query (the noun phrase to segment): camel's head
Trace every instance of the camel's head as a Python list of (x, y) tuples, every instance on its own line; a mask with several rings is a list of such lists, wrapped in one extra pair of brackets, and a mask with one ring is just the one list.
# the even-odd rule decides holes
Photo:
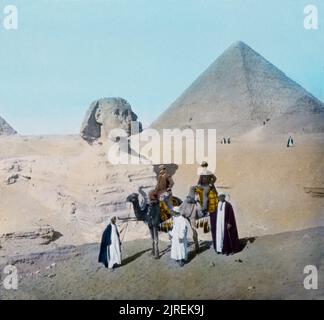
[(126, 198), (126, 202), (130, 202), (133, 203), (137, 201), (138, 201), (139, 195), (137, 193), (133, 193), (131, 194)]

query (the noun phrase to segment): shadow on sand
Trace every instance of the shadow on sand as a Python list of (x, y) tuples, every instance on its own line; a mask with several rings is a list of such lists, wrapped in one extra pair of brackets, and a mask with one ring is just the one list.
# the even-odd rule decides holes
[(149, 251), (151, 251), (151, 249), (145, 249), (147, 250), (143, 250), (131, 256), (126, 258), (122, 261), (122, 265), (120, 266), (124, 266), (134, 261), (138, 258), (142, 256), (145, 253)]
[(239, 251), (236, 253), (243, 251), (250, 242), (251, 244), (255, 242), (256, 238), (257, 237), (245, 237), (247, 238), (243, 238), (239, 240), (240, 242), (240, 251)]
[[(193, 242), (188, 244), (188, 250), (189, 248), (187, 264), (191, 262), (197, 255), (196, 251), (194, 249), (194, 244)], [(200, 242), (200, 247), (199, 252), (198, 254), (202, 253), (209, 249), (211, 245), (211, 242), (209, 241), (202, 241), (204, 242)], [(160, 258), (171, 251), (171, 246), (170, 244), (167, 248), (160, 252)]]
[(166, 254), (167, 253), (171, 251), (171, 245), (168, 245), (167, 248), (161, 251), (160, 252), (160, 258)]
[[(212, 242), (210, 241), (203, 241), (199, 243), (199, 251), (197, 254), (196, 251), (194, 249), (189, 251), (188, 255), (188, 259), (186, 264), (189, 264), (195, 257), (204, 252), (207, 250), (209, 250), (212, 244)], [(194, 247), (194, 244), (190, 244), (189, 248)]]
[[(188, 259), (186, 263), (187, 264), (188, 264), (200, 254), (210, 249), (212, 245), (212, 241), (201, 241), (199, 244), (199, 250), (198, 254), (194, 249), (194, 244), (195, 243), (191, 242), (188, 244), (189, 253), (188, 251)], [(153, 249), (145, 249), (131, 256), (124, 259), (121, 266), (124, 266), (134, 261), (140, 257), (147, 252), (151, 251)], [(248, 238), (244, 238), (240, 239), (240, 251), (236, 252), (237, 253), (238, 253), (244, 250), (249, 243), (253, 243), (256, 239), (256, 237), (246, 237)], [(164, 250), (160, 251), (160, 258), (162, 257), (171, 251), (171, 245), (168, 245)]]

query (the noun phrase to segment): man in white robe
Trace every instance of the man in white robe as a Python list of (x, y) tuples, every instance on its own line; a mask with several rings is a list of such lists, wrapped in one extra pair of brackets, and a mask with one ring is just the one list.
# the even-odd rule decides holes
[[(216, 232), (216, 252), (218, 253), (222, 253), (223, 249), (224, 238), (225, 224), (225, 210), (226, 202), (220, 201), (219, 200), (217, 213)], [(222, 194), (218, 195), (221, 196)]]
[(171, 258), (177, 261), (181, 267), (184, 265), (188, 258), (188, 251), (187, 247), (188, 243), (187, 237), (189, 224), (188, 220), (180, 214), (180, 207), (174, 207), (173, 211), (175, 216), (173, 218), (173, 229), (169, 232), (169, 236), (171, 240)]
[(117, 265), (121, 265), (121, 245), (120, 236), (117, 228), (116, 221), (116, 217), (112, 217), (108, 224), (102, 236), (102, 239), (100, 249), (99, 257), (98, 261), (104, 264), (106, 268), (113, 269)]

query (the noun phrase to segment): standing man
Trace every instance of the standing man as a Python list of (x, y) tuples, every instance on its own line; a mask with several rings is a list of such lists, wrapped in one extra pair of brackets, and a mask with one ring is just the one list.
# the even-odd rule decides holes
[(117, 265), (121, 265), (121, 245), (120, 236), (116, 224), (116, 217), (112, 217), (112, 218), (108, 220), (108, 225), (103, 233), (102, 237), (98, 262), (104, 264), (106, 268), (113, 269)]
[(228, 255), (240, 251), (240, 245), (239, 241), (237, 228), (236, 221), (233, 208), (229, 202), (225, 200), (225, 195), (222, 191), (219, 195), (219, 200), (216, 221), (216, 250), (217, 254), (224, 254)]
[(201, 165), (202, 169), (202, 170), (199, 177), (198, 184), (198, 188), (201, 188), (203, 191), (203, 201), (202, 210), (204, 214), (206, 214), (208, 209), (208, 195), (211, 190), (215, 191), (216, 193), (215, 183), (217, 179), (215, 175), (207, 169), (208, 165), (207, 161), (203, 161)]
[(180, 207), (174, 207), (173, 212), (174, 212), (173, 225), (173, 229), (169, 233), (169, 237), (171, 241), (171, 258), (177, 261), (181, 267), (183, 267), (188, 258), (188, 251), (187, 246), (188, 240), (187, 242), (188, 226), (189, 222), (185, 217), (180, 214)]
[(202, 212), (198, 194), (195, 194), (195, 187), (191, 187), (188, 195), (186, 198), (180, 206), (180, 211), (182, 215), (190, 221), (193, 237), (195, 248), (196, 253), (199, 253), (199, 247), (198, 234), (196, 224), (197, 219), (201, 218), (202, 216)]

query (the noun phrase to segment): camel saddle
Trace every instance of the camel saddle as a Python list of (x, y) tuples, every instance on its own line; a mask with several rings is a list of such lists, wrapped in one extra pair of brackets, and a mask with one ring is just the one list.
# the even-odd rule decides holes
[[(172, 213), (171, 213), (169, 208), (165, 202), (164, 201), (160, 201), (160, 214), (161, 220), (162, 222), (166, 221), (172, 217)], [(173, 197), (171, 197), (172, 202), (173, 206), (176, 206), (177, 204), (177, 200)]]
[[(210, 213), (213, 213), (217, 211), (218, 203), (218, 194), (216, 190), (217, 189), (213, 189), (209, 191), (208, 196), (208, 210), (206, 210)], [(201, 206), (203, 205), (203, 189), (198, 187), (196, 187), (195, 191), (199, 196), (199, 198)]]

